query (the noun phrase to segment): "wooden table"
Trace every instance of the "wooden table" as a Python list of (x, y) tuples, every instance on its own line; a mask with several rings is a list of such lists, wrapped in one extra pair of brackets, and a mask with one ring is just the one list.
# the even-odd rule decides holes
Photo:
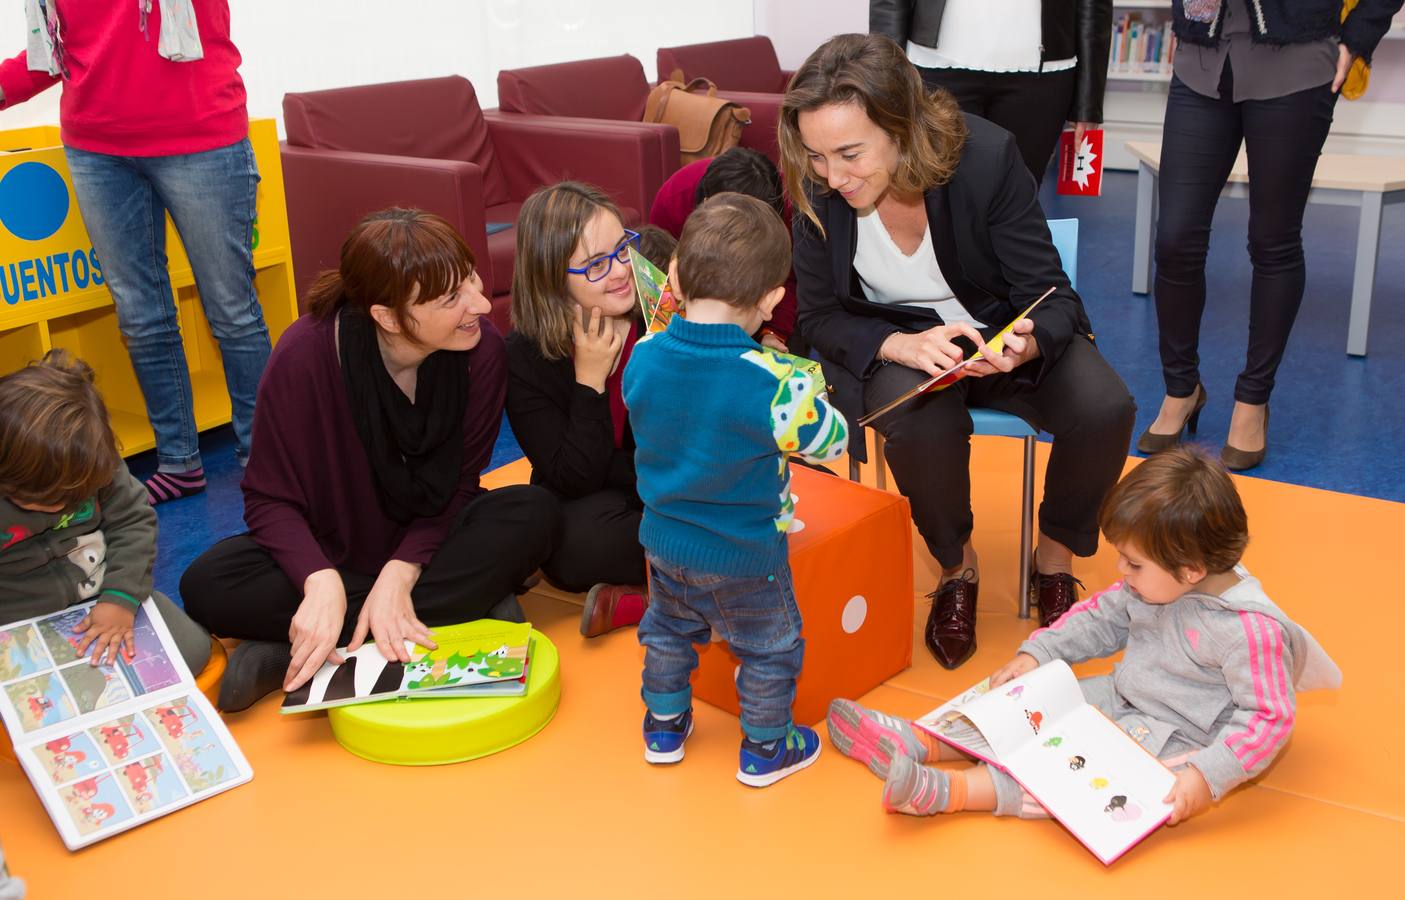
[[(1405, 202), (1405, 158), (1333, 153), (1320, 155), (1307, 202), (1359, 207), (1360, 213), (1346, 353), (1357, 356), (1366, 356), (1370, 309), (1380, 242), (1383, 206)], [(1132, 292), (1149, 294), (1157, 212), (1157, 181), (1162, 147), (1156, 142), (1126, 142), (1125, 147), (1138, 160), (1139, 170), (1135, 227)], [(1241, 151), (1221, 196), (1248, 197), (1248, 169), (1246, 156)]]

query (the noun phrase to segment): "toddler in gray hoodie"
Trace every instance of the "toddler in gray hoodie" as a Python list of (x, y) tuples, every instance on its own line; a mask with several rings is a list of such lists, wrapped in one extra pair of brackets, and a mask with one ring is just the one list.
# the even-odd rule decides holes
[[(1104, 501), (1098, 524), (1118, 551), (1122, 580), (1080, 602), (1050, 626), (1033, 632), (1012, 660), (990, 676), (992, 689), (1055, 658), (1073, 664), (1126, 651), (1112, 674), (1080, 679), (1083, 696), (1176, 773), (1176, 783), (1164, 802), (1174, 805), (1170, 825), (1196, 814), (1266, 768), (1286, 744), (1295, 720), (1295, 691), (1340, 686), (1341, 672), (1307, 631), (1296, 624), (1268, 598), (1258, 580), (1238, 564), (1248, 541), (1247, 517), (1231, 479), (1219, 464), (1192, 449), (1179, 448), (1151, 457), (1122, 479)], [(885, 779), (883, 802), (887, 811), (918, 815), (977, 810), (1037, 819), (1048, 814), (1007, 774), (984, 765), (951, 772), (923, 765), (929, 761), (965, 758), (905, 720), (838, 699), (830, 707), (828, 730), (835, 746)]]

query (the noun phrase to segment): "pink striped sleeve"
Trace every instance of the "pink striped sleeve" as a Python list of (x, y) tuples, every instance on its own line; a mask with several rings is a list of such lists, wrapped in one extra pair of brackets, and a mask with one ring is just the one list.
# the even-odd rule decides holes
[(1239, 615), (1248, 648), (1249, 673), (1255, 700), (1255, 711), (1242, 728), (1230, 734), (1225, 741), (1246, 772), (1250, 772), (1276, 754), (1291, 732), (1295, 719), (1294, 707), (1289, 687), (1282, 628), (1277, 621), (1260, 613), (1241, 611)]

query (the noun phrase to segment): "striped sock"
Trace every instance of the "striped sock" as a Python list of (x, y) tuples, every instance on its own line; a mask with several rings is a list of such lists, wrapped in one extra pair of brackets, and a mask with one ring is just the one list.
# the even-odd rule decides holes
[(964, 773), (948, 773), (942, 770), (920, 765), (905, 756), (898, 756), (893, 759), (885, 784), (882, 801), (887, 812), (921, 816), (928, 816), (946, 812), (957, 812), (964, 808), (966, 800), (966, 782)]
[(144, 482), (148, 495), (148, 502), (152, 505), (197, 494), (204, 491), (207, 485), (203, 466), (193, 470), (179, 473), (165, 472), (158, 472)]

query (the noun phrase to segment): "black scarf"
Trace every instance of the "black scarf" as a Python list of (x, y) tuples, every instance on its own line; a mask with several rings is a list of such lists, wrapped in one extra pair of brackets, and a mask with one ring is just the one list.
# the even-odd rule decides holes
[(341, 368), (346, 384), (354, 423), (371, 465), (380, 505), (388, 517), (401, 524), (441, 514), (458, 487), (463, 461), (463, 418), (468, 396), (470, 351), (434, 351), (418, 366), (416, 400), (413, 404), (391, 377), (382, 360), (375, 322), (365, 313), (344, 307), (338, 314)]

